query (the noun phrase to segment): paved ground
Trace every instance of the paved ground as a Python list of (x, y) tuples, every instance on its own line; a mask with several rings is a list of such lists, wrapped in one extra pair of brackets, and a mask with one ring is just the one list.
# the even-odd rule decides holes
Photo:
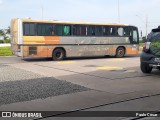
[[(139, 64), (140, 64), (138, 56), (129, 56), (121, 59), (109, 57), (90, 58), (76, 59), (69, 59), (62, 61), (54, 61), (43, 59), (32, 59), (22, 60), (17, 57), (0, 57), (0, 110), (5, 111), (36, 111), (40, 110), (47, 111), (74, 111), (78, 110), (83, 111), (141, 111), (145, 110), (152, 111), (158, 111), (160, 108), (159, 100), (160, 102), (160, 73), (158, 70), (154, 70), (151, 74), (144, 74), (140, 71)], [(83, 118), (84, 119), (89, 120), (124, 119), (133, 119), (131, 118), (120, 117), (112, 118)], [(57, 120), (71, 120), (69, 119), (81, 120), (82, 118), (61, 118), (52, 117), (44, 119), (45, 120), (49, 119), (50, 120), (54, 119)], [(146, 118), (149, 119), (158, 119), (156, 118)]]

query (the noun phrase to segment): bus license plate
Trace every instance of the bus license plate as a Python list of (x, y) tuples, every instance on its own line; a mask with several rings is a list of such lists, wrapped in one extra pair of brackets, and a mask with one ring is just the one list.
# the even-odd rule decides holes
[(160, 58), (155, 58), (155, 62), (160, 62)]

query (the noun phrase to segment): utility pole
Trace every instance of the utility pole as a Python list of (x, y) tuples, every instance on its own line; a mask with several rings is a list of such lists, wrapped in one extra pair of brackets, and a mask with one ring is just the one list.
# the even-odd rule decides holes
[(146, 15), (146, 20), (145, 20), (141, 17), (138, 15), (135, 16), (139, 17), (142, 21), (144, 24), (145, 22), (145, 26), (146, 36), (147, 39), (148, 31), (148, 15)]

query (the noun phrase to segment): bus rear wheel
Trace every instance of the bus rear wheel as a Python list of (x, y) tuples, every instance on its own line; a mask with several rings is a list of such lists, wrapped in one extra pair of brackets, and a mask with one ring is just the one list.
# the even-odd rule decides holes
[(63, 60), (65, 56), (65, 52), (62, 48), (58, 48), (54, 50), (52, 55), (52, 59), (55, 61)]
[(119, 47), (116, 51), (116, 56), (117, 58), (121, 58), (124, 57), (125, 53), (125, 49), (123, 47)]

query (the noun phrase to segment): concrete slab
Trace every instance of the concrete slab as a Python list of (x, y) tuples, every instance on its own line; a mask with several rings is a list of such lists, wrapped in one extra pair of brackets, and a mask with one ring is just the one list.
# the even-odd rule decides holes
[(4, 56), (0, 56), (0, 64), (7, 64), (20, 63), (25, 62), (19, 58), (20, 57), (12, 56), (7, 56), (9, 57)]
[(67, 111), (74, 110), (80, 108), (88, 107), (89, 106), (96, 105), (98, 102), (99, 104), (103, 101), (104, 102), (106, 97), (107, 98), (108, 98), (116, 96), (116, 95), (104, 92), (102, 92), (91, 90), (92, 91), (88, 91), (71, 94), (63, 95), (55, 97), (51, 97), (46, 99), (42, 99), (34, 100), (26, 102), (16, 103), (5, 105), (0, 106), (0, 110), (21, 111), (32, 111), (36, 110), (51, 111)]
[[(155, 96), (144, 98), (139, 99), (135, 100), (128, 101), (120, 103), (112, 104), (98, 107), (85, 110), (84, 111), (155, 111), (159, 110), (160, 106), (159, 102), (160, 100), (160, 95), (156, 96)], [(114, 117), (110, 118), (108, 117), (94, 118), (90, 117), (86, 118), (78, 117), (80, 118), (76, 117), (78, 118), (74, 118), (74, 120), (80, 120), (84, 119), (89, 120), (121, 120), (119, 119), (129, 120), (134, 117), (127, 118), (123, 117)], [(50, 117), (52, 118), (47, 118), (42, 120), (52, 120), (50, 119), (59, 120), (68, 120), (73, 118), (65, 117), (67, 118), (55, 117)], [(144, 118), (140, 120), (157, 120), (160, 118), (148, 117), (150, 118)], [(142, 114), (144, 112), (140, 113)], [(136, 117), (136, 114), (135, 115)]]
[[(160, 81), (158, 77), (148, 76), (142, 75), (144, 76), (139, 77), (138, 78), (136, 74), (130, 78), (124, 75), (124, 79), (120, 78), (122, 79), (117, 78), (118, 79), (112, 80), (103, 78), (104, 77), (100, 75), (100, 77), (99, 78), (94, 76), (90, 76), (79, 74), (75, 74), (77, 75), (73, 75), (65, 76), (57, 77), (57, 78), (62, 80), (66, 80), (75, 84), (81, 85), (91, 89), (93, 89), (108, 92), (117, 94), (121, 94), (126, 93), (138, 91), (145, 90), (152, 88), (153, 86), (155, 87), (159, 85), (160, 85)], [(117, 74), (114, 75), (114, 73), (108, 72), (105, 74), (104, 70), (102, 73), (102, 74), (106, 76), (106, 78), (109, 77), (108, 74), (115, 77), (115, 79), (117, 76)], [(90, 74), (98, 74), (97, 72), (93, 72)], [(86, 73), (89, 74), (91, 73)], [(130, 74), (132, 74), (131, 72)], [(102, 78), (100, 78), (101, 76)]]
[(28, 71), (33, 72), (37, 74), (38, 74), (49, 77), (55, 77), (65, 75), (70, 75), (75, 74), (75, 73), (67, 71), (60, 70), (47, 67), (39, 66), (35, 65), (35, 63), (23, 63), (19, 64), (20, 63), (16, 64), (10, 64), (10, 66), (12, 66), (16, 68), (23, 69)]
[(35, 111), (39, 110), (48, 111), (68, 111), (80, 109), (104, 104), (108, 104), (116, 102), (123, 101), (131, 99), (153, 95), (160, 94), (160, 89), (154, 89), (152, 90), (147, 90), (136, 92), (134, 92), (126, 94), (122, 94), (118, 95), (105, 92), (97, 91), (94, 90), (82, 92), (71, 94), (63, 95), (55, 97), (52, 97), (44, 99), (39, 99), (26, 102), (16, 103), (9, 104), (0, 106), (0, 110), (5, 111), (9, 111), (7, 110), (14, 111)]

